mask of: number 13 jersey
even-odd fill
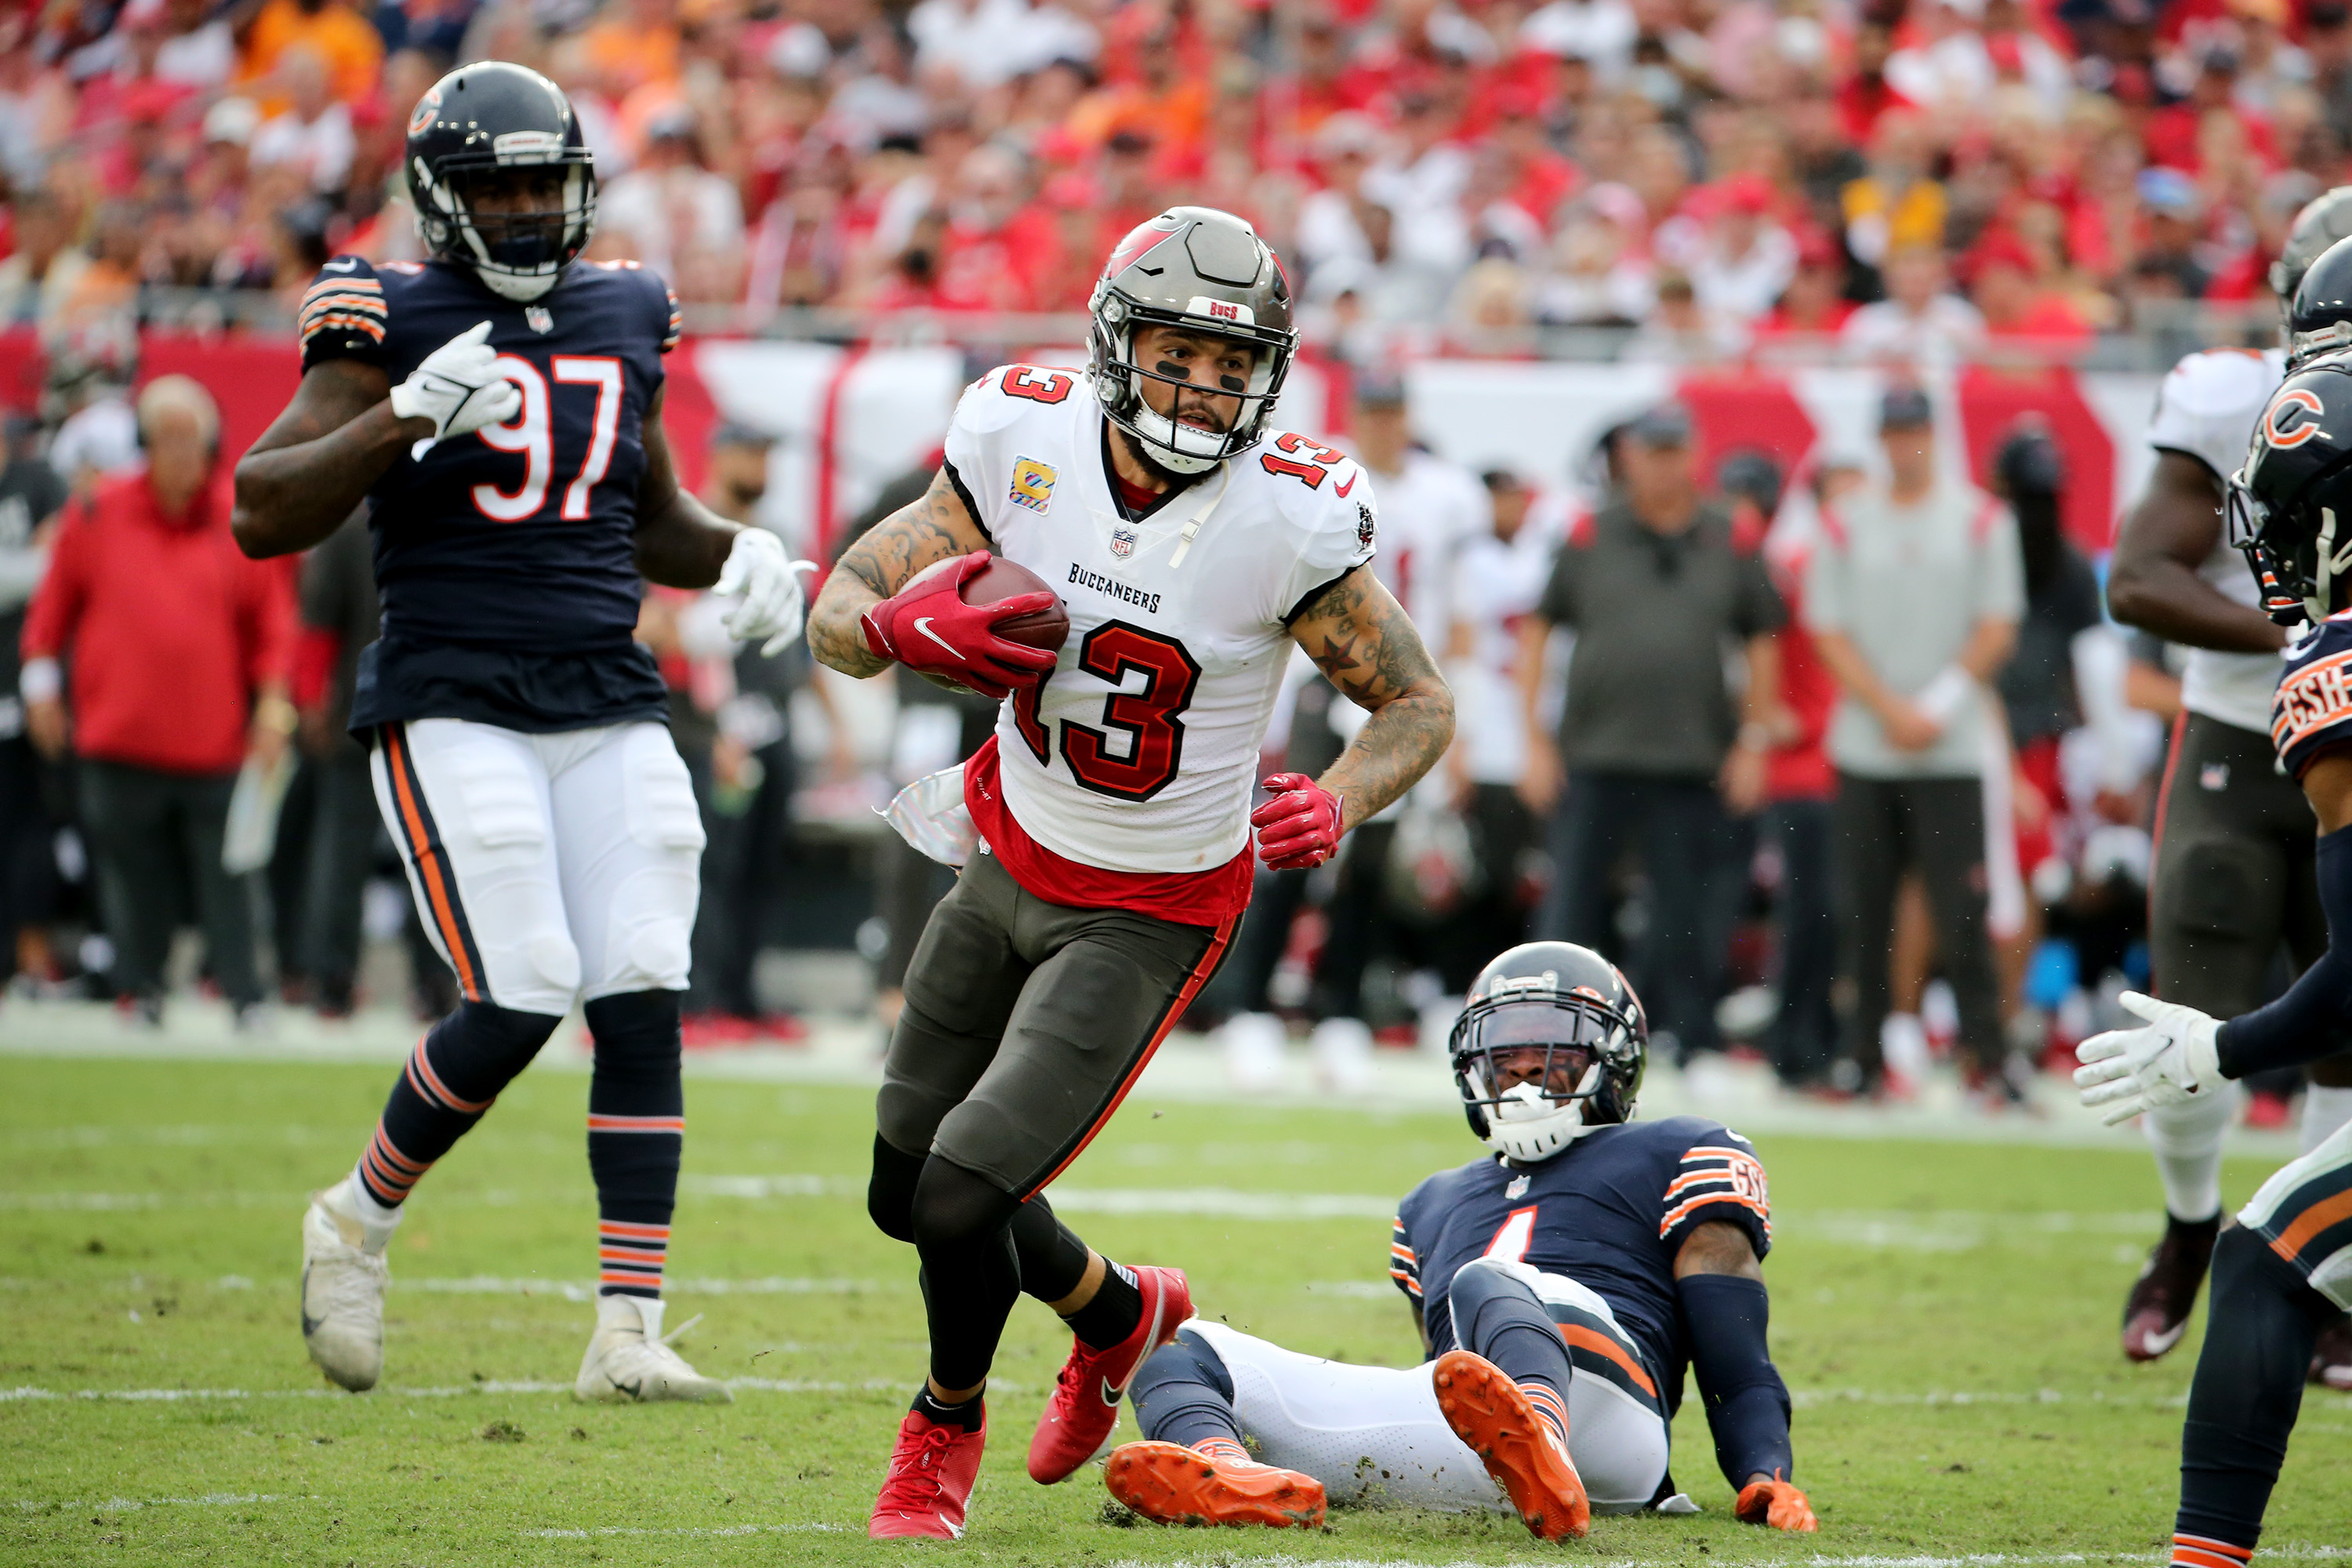
[[[1082,374],[1013,365],[991,372],[963,393],[945,442],[947,472],[998,554],[1038,573],[1065,600],[1072,632],[1048,679],[1003,704],[995,737],[968,773],[967,792],[985,836],[996,804],[984,797],[993,781],[1017,829],[1064,862],[1064,888],[1029,888],[1050,901],[1130,904],[1085,868],[1149,879],[1224,871],[1244,852],[1258,756],[1292,647],[1289,626],[1318,593],[1374,556],[1377,527],[1371,482],[1360,465],[1337,451],[1282,431],[1135,514],[1121,506],[1109,466],[1108,440],[1117,438]],[[1019,880],[1025,867],[997,845]]]

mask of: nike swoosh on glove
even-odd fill
[[[1737,1517],[1744,1522],[1765,1524],[1780,1530],[1801,1532],[1818,1531],[1818,1521],[1803,1491],[1786,1480],[1776,1479],[1750,1483],[1738,1494],[1735,1508]]]
[[[1342,798],[1322,788],[1304,773],[1276,773],[1262,782],[1274,797],[1253,812],[1249,824],[1257,830],[1259,858],[1272,869],[1307,868],[1320,865],[1335,853],[1343,830]]]
[[[492,323],[486,320],[428,354],[404,382],[393,388],[389,398],[396,417],[426,417],[435,423],[434,442],[474,432],[485,426],[510,421],[522,405],[522,391],[494,368],[499,353],[487,342]]]
[[[1037,684],[1055,667],[1056,654],[1009,641],[992,631],[996,622],[1050,607],[1056,600],[1049,591],[1018,595],[984,605],[967,605],[960,596],[961,584],[988,566],[992,554],[984,550],[938,563],[915,575],[893,596],[869,607],[861,617],[866,644],[873,654],[952,680],[983,695],[1002,700],[1014,689]]]
[[[2081,1042],[2075,1052],[2082,1066],[2073,1074],[2084,1107],[2106,1109],[2105,1124],[2114,1125],[2157,1107],[2182,1103],[2222,1082],[2218,1059],[2219,1021],[2197,1009],[2126,991],[2118,997],[2122,1008],[2145,1021],[2145,1026],[2103,1032]]]
[[[741,595],[742,603],[728,614],[722,624],[729,635],[742,643],[761,642],[762,656],[773,657],[797,636],[804,623],[804,595],[797,574],[818,569],[813,561],[790,561],[779,537],[762,528],[751,526],[740,531],[712,592],[720,596]]]

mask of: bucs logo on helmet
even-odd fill
[[[1272,250],[1244,220],[1216,209],[1181,205],[1131,230],[1115,247],[1090,298],[1089,374],[1106,417],[1136,440],[1150,461],[1176,474],[1201,474],[1262,440],[1297,346],[1288,282]],[[1149,384],[1191,384],[1138,359],[1136,339],[1158,326],[1246,343],[1255,353],[1248,377],[1228,376],[1223,390],[1240,405],[1235,417],[1221,431],[1180,422],[1152,407],[1145,393]]]
[[[2295,369],[2273,396],[2256,428],[2244,467],[2227,484],[2226,542],[2244,552],[2256,581],[2263,585],[2264,611],[2281,625],[2323,620],[2352,601],[2346,581],[2352,576],[2352,353],[2316,358]]]

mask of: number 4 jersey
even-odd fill
[[[665,716],[665,689],[650,654],[633,641],[641,589],[633,550],[637,490],[646,467],[642,424],[664,381],[662,356],[677,342],[676,302],[662,280],[633,264],[574,263],[542,300],[526,306],[489,293],[470,272],[441,262],[372,264],[348,255],[329,261],[305,296],[299,320],[304,372],[334,358],[378,365],[396,385],[444,343],[487,319],[499,368],[523,394],[515,419],[401,457],[370,491],[374,565],[383,602],[382,639],[362,657],[352,715],[352,729],[425,717],[460,718],[531,732],[552,732]]]
[[[1041,899],[1091,907],[1124,907],[1192,923],[1217,923],[1248,899],[1247,819],[1260,750],[1291,650],[1290,625],[1318,593],[1374,556],[1377,513],[1370,479],[1353,459],[1293,434],[1280,433],[1138,511],[1119,499],[1107,443],[1116,437],[1082,375],[1015,365],[989,373],[962,395],[945,443],[947,470],[996,552],[1043,575],[1066,604],[1073,629],[1048,679],[1003,704],[995,737],[966,770],[966,795],[981,832],[1013,875]]]

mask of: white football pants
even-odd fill
[[[665,726],[650,721],[549,734],[530,734],[463,720],[429,718],[380,730],[371,765],[379,806],[401,850],[424,925],[467,998],[521,1012],[562,1016],[576,1002],[635,991],[686,988],[704,837],[688,775]]]
[[[1231,1376],[1237,1420],[1258,1461],[1311,1476],[1322,1483],[1332,1504],[1415,1506],[1442,1511],[1510,1510],[1510,1505],[1476,1455],[1455,1436],[1438,1409],[1430,1364],[1401,1369],[1350,1364],[1295,1352],[1213,1321],[1195,1319],[1182,1326],[1213,1348]],[[1569,1389],[1570,1451],[1596,1513],[1634,1513],[1650,1503],[1665,1474],[1670,1436],[1661,1415],[1613,1382],[1580,1365]],[[1574,1280],[1517,1266],[1546,1304],[1565,1304],[1616,1328],[1605,1300]]]

